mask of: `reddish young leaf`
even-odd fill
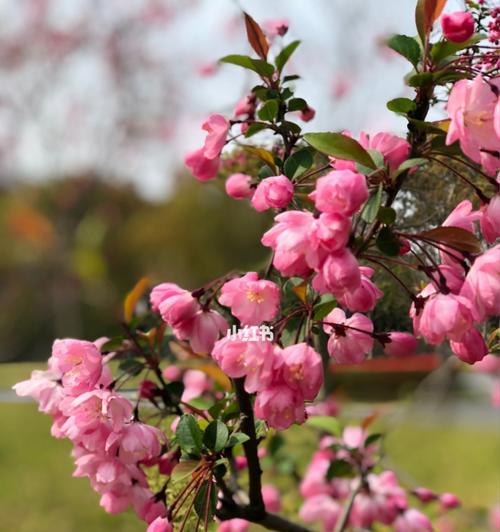
[[[430,230],[421,232],[417,236],[432,241],[445,244],[459,251],[462,251],[468,253],[479,253],[481,250],[480,241],[470,232],[461,228],[455,227],[448,227],[442,226]]]
[[[415,14],[416,24],[419,35],[424,42],[434,23],[440,15],[446,3],[446,0],[418,0]]]
[[[266,60],[269,49],[269,45],[267,40],[262,30],[255,20],[251,16],[244,12],[246,30],[249,43],[257,54],[261,59]]]

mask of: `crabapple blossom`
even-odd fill
[[[463,361],[467,363],[472,364],[481,360],[488,354],[488,349],[483,337],[479,331],[473,327],[472,327],[463,334],[460,341],[450,341],[450,346],[454,354]]]
[[[330,357],[334,358],[337,363],[346,364],[360,363],[373,347],[374,340],[371,335],[373,331],[373,323],[369,318],[359,313],[355,313],[349,318],[347,318],[344,311],[337,307],[330,312],[324,319],[324,323],[323,327],[325,332],[331,335],[327,346]]]
[[[432,526],[431,522],[427,516],[421,512],[413,508],[409,508],[396,518],[393,524],[395,532],[432,532]]]
[[[500,195],[498,194],[493,196],[488,204],[482,206],[481,211],[480,223],[481,231],[484,237],[489,244],[493,244],[500,235]]]
[[[444,13],[441,18],[441,25],[443,33],[446,39],[455,43],[461,43],[469,39],[474,33],[474,29],[475,23],[472,14],[469,12],[464,12],[456,11],[458,12]]]
[[[304,122],[308,122],[314,119],[316,112],[312,107],[308,106],[307,107],[301,110],[299,114],[299,118]]]
[[[361,285],[361,274],[358,262],[353,254],[347,247],[340,251],[331,254],[327,257],[313,281],[313,286],[319,293],[333,293],[334,295],[341,296],[347,292],[356,291]]]
[[[256,417],[267,421],[270,426],[278,430],[284,430],[294,423],[303,423],[305,420],[305,411],[303,399],[285,383],[277,382],[262,390],[257,394],[254,408]]]
[[[399,332],[398,331],[387,333],[390,341],[384,344],[384,350],[386,354],[396,357],[403,357],[412,355],[415,351],[418,343],[416,338],[412,334],[404,332]]]
[[[147,529],[147,532],[172,532],[173,529],[170,523],[167,518],[158,516],[155,520],[150,523]]]
[[[214,178],[218,172],[220,164],[220,158],[218,157],[209,160],[204,154],[204,149],[200,148],[187,154],[184,161],[186,166],[190,169],[193,175],[200,181],[208,181]]]
[[[246,199],[252,197],[254,192],[250,185],[252,177],[245,174],[239,173],[235,173],[228,178],[225,183],[225,189],[227,194],[232,198],[238,200]]]
[[[347,290],[342,295],[338,296],[339,303],[352,311],[367,312],[373,310],[377,302],[383,295],[383,293],[370,278],[371,278],[374,272],[372,268],[361,266],[359,270],[361,274],[361,281],[359,286],[352,291]]]
[[[373,149],[379,151],[383,155],[385,164],[386,164],[391,172],[393,172],[408,158],[410,150],[410,146],[407,140],[390,133],[385,132],[381,132],[371,136],[361,131],[360,138],[360,144],[365,148]]]
[[[302,506],[299,513],[300,518],[307,523],[317,522],[318,521],[322,523],[323,529],[324,532],[333,532],[334,529],[342,513],[342,506],[336,501],[327,495],[319,494],[308,498],[307,499]]]
[[[290,388],[298,390],[306,400],[315,400],[323,382],[323,374],[322,361],[320,355],[311,347],[304,343],[299,343],[285,348],[281,351],[283,378]]]
[[[251,200],[251,203],[254,209],[261,212],[271,208],[281,209],[287,206],[293,198],[294,188],[292,182],[284,175],[265,177],[257,186]]]
[[[230,307],[233,315],[239,319],[242,325],[259,325],[265,321],[271,321],[276,315],[279,309],[280,297],[280,289],[275,283],[267,280],[259,280],[257,272],[249,272],[242,277],[228,281],[222,287],[219,301],[222,305]]]
[[[268,484],[262,486],[262,495],[267,512],[277,512],[281,511],[281,501],[280,494],[276,487],[272,485]]]
[[[217,531],[220,532],[247,532],[250,526],[250,522],[238,518],[227,520],[219,524]]]
[[[441,494],[439,498],[439,501],[441,505],[444,509],[451,509],[456,508],[460,505],[460,501],[458,497],[454,494],[446,492],[446,493]]]

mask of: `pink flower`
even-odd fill
[[[160,441],[166,442],[166,438],[160,429],[140,422],[134,422],[125,426],[121,434],[112,433],[106,443],[106,451],[115,443],[119,443],[119,457],[121,461],[130,464],[136,463],[140,461],[154,458],[159,456],[161,452],[161,445]]]
[[[255,94],[250,94],[252,95],[247,95],[240,99],[236,105],[234,112],[234,116],[237,117],[244,115],[253,115],[255,112]]]
[[[500,357],[495,355],[487,354],[482,360],[478,362],[473,365],[473,369],[480,372],[484,373],[497,374],[500,376]]]
[[[262,485],[262,496],[264,501],[265,507],[268,512],[281,512],[281,503],[279,491],[272,485]]]
[[[353,292],[361,286],[361,272],[357,260],[347,247],[338,252],[330,254],[325,260],[313,282],[313,288],[322,293],[333,293],[334,295],[341,296],[346,292]]]
[[[348,241],[351,227],[351,223],[350,219],[338,214],[323,213],[313,222],[310,233],[310,238],[311,246],[316,253],[310,253],[308,260],[311,266],[316,268],[320,267],[327,255],[330,253],[338,251],[345,247]]]
[[[410,147],[409,143],[404,139],[390,133],[380,132],[370,138],[366,133],[362,132],[360,135],[360,143],[363,147],[378,150],[384,157],[384,161],[389,168],[392,173],[408,158]]]
[[[218,157],[211,159],[207,158],[204,154],[204,148],[200,148],[187,154],[184,160],[185,165],[190,169],[195,178],[201,181],[207,181],[213,179],[217,174],[220,163],[220,158]]]
[[[451,509],[456,508],[460,506],[460,502],[459,498],[455,495],[451,493],[444,493],[439,497],[439,501],[443,509]]]
[[[91,342],[71,339],[55,340],[52,349],[52,357],[54,368],[62,374],[62,382],[63,386],[67,392],[73,395],[92,389],[98,381],[102,372],[102,356],[95,344]]]
[[[316,208],[321,211],[333,214],[340,214],[348,217],[355,213],[368,198],[368,190],[364,176],[351,170],[335,170],[318,179],[316,185],[316,190],[309,195],[315,202]]]
[[[197,299],[193,297],[189,291],[183,289],[172,283],[164,283],[153,288],[150,298],[153,309],[157,309],[160,313],[164,321],[173,327],[175,327],[193,318],[200,308]]]
[[[415,509],[410,508],[396,518],[393,524],[395,532],[433,532],[432,523],[426,515]]]
[[[475,232],[474,222],[481,218],[481,214],[477,211],[473,211],[473,206],[469,200],[464,200],[458,204],[448,216],[445,220],[442,225],[446,227],[458,227],[473,233]]]
[[[253,190],[250,185],[252,177],[245,174],[240,173],[236,173],[231,175],[225,182],[225,189],[227,194],[232,198],[238,200],[246,199],[247,198],[251,198],[253,194]]]
[[[467,363],[472,364],[481,360],[488,354],[488,348],[480,332],[476,329],[472,327],[465,332],[459,342],[454,341],[450,341],[450,346],[455,355],[463,361]]]
[[[336,400],[332,397],[328,397],[320,402],[314,404],[310,404],[306,406],[306,411],[309,416],[337,416],[339,412],[339,406]]]
[[[427,488],[423,487],[416,487],[412,492],[421,502],[425,503],[433,501],[437,499],[437,495],[431,490]]]
[[[307,499],[302,506],[299,513],[300,518],[305,522],[309,523],[318,521],[322,523],[324,532],[333,532],[336,524],[342,513],[342,506],[328,495],[317,495]]]
[[[271,342],[261,341],[247,341],[237,338],[227,337],[217,341],[212,351],[212,356],[224,373],[233,378],[245,377],[245,388],[247,392],[252,393],[264,389],[270,385],[277,368],[282,365],[282,360],[279,355],[275,351],[275,347]]]
[[[259,325],[265,321],[271,321],[276,315],[278,311],[280,302],[280,288],[274,283],[267,280],[259,280],[257,272],[249,272],[242,277],[228,281],[223,285],[219,299],[220,304],[231,308],[231,313],[240,320],[242,325]]]
[[[497,504],[490,509],[489,517],[489,521],[493,532],[499,532],[500,530],[500,504]]]
[[[482,233],[487,242],[490,244],[494,243],[500,236],[500,195],[497,194],[491,198],[490,202],[481,208],[481,212],[480,225]]]
[[[426,301],[423,309],[419,315],[414,316],[413,321],[415,333],[423,336],[430,345],[438,345],[443,342],[446,337],[451,340],[456,341],[460,341],[467,330],[471,327],[472,323],[471,304],[467,298],[453,294],[448,294],[434,293]]]
[[[332,450],[326,449],[328,450],[321,450],[314,453],[303,478],[300,484],[300,495],[304,498],[310,498],[322,494],[332,495],[332,487],[326,476],[331,462],[334,456]]]
[[[327,347],[330,356],[334,358],[337,363],[348,364],[353,364],[360,363],[371,350],[373,346],[374,341],[371,335],[373,331],[373,323],[369,318],[359,313],[354,313],[348,320],[343,310],[339,308],[334,308],[324,319],[325,323],[323,327],[326,333],[331,335]],[[327,323],[336,324],[340,326],[337,328]],[[343,324],[347,328],[342,328]]]
[[[291,389],[285,384],[277,383],[257,393],[254,407],[256,417],[264,420],[272,427],[278,430],[284,430],[296,422],[300,424],[305,421],[305,410],[302,397],[295,391]]]
[[[498,150],[500,139],[496,132],[494,122],[494,113],[498,98],[491,85],[479,75],[473,80],[461,80],[455,83],[449,97],[447,109],[451,122],[447,134],[446,143],[451,144],[459,139],[462,151],[472,160],[483,165],[486,171],[492,175],[500,168],[500,158],[499,158],[485,152]]]
[[[213,159],[218,158],[225,144],[226,139],[230,126],[229,121],[221,115],[217,114],[211,114],[203,124],[202,127],[207,133],[203,150],[204,156],[208,159]]]
[[[293,197],[294,188],[292,183],[285,175],[280,175],[276,176],[272,176],[264,179],[258,184],[251,201],[252,206],[258,211],[261,212],[271,208],[275,208],[277,209],[286,207]]]
[[[211,310],[203,311],[198,312],[192,320],[189,330],[189,339],[192,349],[198,353],[210,353],[215,343],[219,336],[227,331],[228,325],[226,321],[218,312]]]
[[[473,264],[467,275],[460,294],[469,299],[472,303],[472,312],[476,321],[481,321],[487,316],[494,316],[500,314],[500,244],[485,252],[476,259]]]
[[[147,532],[172,532],[173,529],[170,523],[166,517],[158,517],[150,523],[147,529]]]
[[[447,40],[456,43],[461,43],[469,39],[474,33],[474,20],[472,14],[469,12],[454,12],[452,13],[444,13],[441,18],[441,23],[443,34]]]
[[[208,390],[210,386],[210,380],[206,374],[199,370],[191,369],[186,371],[183,378],[184,390],[181,398],[183,402],[188,402],[193,399],[201,396],[204,392]]]
[[[219,524],[217,531],[220,532],[247,532],[250,526],[250,522],[238,518],[227,520]]]
[[[266,32],[269,37],[284,36],[287,32],[289,28],[289,23],[288,19],[272,19],[264,22],[264,28]]]
[[[276,224],[264,234],[261,241],[264,246],[271,247],[275,252],[273,264],[280,273],[285,276],[301,275],[306,275],[311,271],[310,258],[315,254],[310,239],[310,233],[315,221],[311,212],[292,211],[288,211],[275,216]]]
[[[323,382],[323,369],[321,356],[311,347],[304,343],[288,346],[281,351],[281,355],[284,362],[283,369],[283,377],[285,381],[291,388],[299,390],[305,400],[314,400],[319,392]]]
[[[338,297],[339,303],[352,311],[367,312],[373,310],[377,302],[383,295],[383,293],[370,279],[374,272],[372,268],[362,266],[358,268],[361,273],[361,281],[359,286],[352,291],[347,291]]]
[[[299,117],[302,121],[307,122],[311,121],[315,116],[316,112],[312,107],[308,106],[299,112]]]
[[[417,340],[412,334],[404,332],[392,332],[388,333],[390,339],[390,342],[384,344],[384,350],[388,355],[396,357],[403,357],[412,355],[416,349],[418,344]]]
[[[46,371],[34,370],[31,374],[31,379],[22,381],[14,385],[13,388],[18,396],[23,397],[32,397],[38,403],[39,411],[48,414],[55,415],[59,413],[59,405],[64,396],[63,388],[57,382],[61,376],[59,372],[50,370]]]

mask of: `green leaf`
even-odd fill
[[[280,125],[281,129],[283,129],[292,133],[295,135],[299,135],[301,132],[301,128],[296,123],[288,121],[284,120],[286,121],[282,121]]]
[[[376,245],[379,250],[384,254],[390,256],[398,256],[400,248],[400,243],[398,237],[387,227],[385,227],[380,230],[376,240]]]
[[[229,437],[229,431],[226,425],[219,420],[215,420],[210,423],[205,430],[203,442],[208,449],[212,450],[217,453],[221,451],[225,447]]]
[[[183,480],[187,477],[192,474],[199,464],[198,460],[185,460],[178,463],[174,468],[171,475],[172,481],[177,482]]]
[[[289,179],[293,179],[299,176],[308,170],[312,166],[313,162],[313,156],[309,148],[302,148],[291,155],[286,161],[284,165],[284,173]]]
[[[261,120],[268,121],[272,121],[276,118],[279,109],[279,105],[278,101],[273,99],[274,100],[267,100],[259,110],[258,115]]]
[[[334,435],[340,435],[341,429],[340,424],[337,418],[329,416],[311,416],[306,422],[307,425],[317,428]]]
[[[264,77],[271,77],[274,72],[274,67],[270,64],[263,60],[259,59],[254,59],[248,56],[236,54],[232,54],[224,57],[219,60],[219,62],[231,64],[239,66],[253,71]]]
[[[320,321],[324,318],[335,308],[337,304],[335,300],[331,300],[333,301],[329,301],[322,303],[319,304],[314,307],[314,320]]]
[[[467,48],[472,46],[476,44],[487,37],[486,35],[477,33],[467,40],[461,43],[456,43],[449,41],[444,40],[436,43],[432,46],[431,52],[431,56],[435,63],[439,63],[448,57],[454,55],[459,51]]]
[[[367,447],[382,438],[383,435],[380,433],[375,433],[371,434],[365,439],[364,446]]]
[[[144,363],[133,358],[128,358],[119,363],[119,370],[133,376],[139,375],[143,370],[145,366]]]
[[[251,124],[250,124],[245,134],[245,137],[248,138],[261,131],[265,129],[268,129],[270,127],[266,124],[258,123],[253,123]]]
[[[288,111],[290,112],[299,111],[307,108],[307,102],[302,98],[292,98],[288,103]]]
[[[184,414],[180,419],[175,434],[178,442],[183,452],[190,454],[199,454],[202,447],[203,437],[203,433],[197,423],[196,420],[192,414]]]
[[[283,78],[283,83],[285,83],[293,81],[300,79],[300,76],[298,75],[288,75]]]
[[[244,443],[250,439],[248,435],[245,434],[240,432],[236,432],[236,433],[231,434],[228,441],[225,446],[228,447],[232,447],[239,444],[243,444]]]
[[[361,214],[363,220],[368,223],[372,223],[376,219],[381,203],[382,199],[382,195],[383,189],[382,184],[380,184],[374,194],[372,194],[366,203]]]
[[[435,134],[445,135],[446,133],[444,130],[438,127],[431,122],[427,122],[409,117],[408,120],[412,126],[413,126],[417,129]]]
[[[367,151],[370,155],[375,164],[376,164],[377,168],[383,168],[385,165],[384,156],[379,150],[368,148]]]
[[[434,79],[434,75],[429,72],[424,72],[422,73],[414,74],[407,78],[406,82],[409,86],[414,87],[425,87],[429,86],[433,83]]]
[[[404,35],[395,35],[390,38],[387,44],[392,49],[404,57],[416,68],[421,58],[421,51],[420,46],[418,42],[415,38]]]
[[[396,171],[394,175],[394,177],[396,177],[403,172],[411,168],[421,166],[428,163],[429,162],[427,159],[423,158],[410,158],[412,159],[408,159],[401,164]]]
[[[341,159],[351,160],[368,167],[372,169],[376,169],[376,165],[369,154],[356,140],[339,133],[309,133],[304,135],[304,139],[313,147],[317,150],[328,155]]]
[[[385,207],[381,206],[378,211],[377,214],[377,220],[386,225],[391,225],[395,222],[396,218],[396,212],[393,208],[389,207]]]
[[[291,56],[300,44],[300,39],[292,42],[283,48],[275,58],[275,62],[277,69],[281,72]],[[289,81],[294,76],[286,76],[284,81]]]
[[[354,475],[353,467],[350,463],[342,459],[336,459],[331,462],[327,471],[326,476],[329,481],[334,478],[345,477],[350,477]]]
[[[118,336],[112,338],[99,347],[101,348],[100,349],[101,353],[105,353],[115,351],[121,347],[122,347],[123,342],[124,340],[124,336]]]
[[[197,514],[203,521],[207,515],[207,520],[210,522],[214,516],[218,500],[218,491],[214,481],[210,479],[203,483],[194,500],[194,507]]]
[[[406,98],[396,98],[386,103],[388,109],[396,113],[405,115],[412,111],[416,110],[416,105],[414,101],[410,99]]]

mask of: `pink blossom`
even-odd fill
[[[284,36],[287,32],[289,28],[289,23],[288,19],[273,19],[265,21],[263,26],[268,36],[271,38],[278,36]]]
[[[161,451],[161,442],[166,442],[166,438],[160,429],[140,422],[134,422],[125,426],[121,434],[117,437],[115,433],[112,433],[106,444],[107,451],[114,443],[119,443],[119,457],[121,461],[132,464],[144,460],[151,459],[160,455]]]
[[[373,331],[373,324],[371,320],[362,314],[354,313],[348,320],[343,310],[337,307],[330,312],[324,319],[325,323],[323,327],[326,333],[331,335],[327,345],[329,354],[337,363],[350,364],[360,363],[371,350],[373,346],[374,341],[371,335]],[[332,325],[328,325],[328,323],[339,324],[337,331]],[[344,324],[346,328],[341,327]]]
[[[305,122],[308,122],[315,118],[316,111],[312,107],[308,106],[306,107],[300,111],[299,116],[300,119]]]
[[[383,293],[370,279],[374,272],[372,268],[362,266],[358,268],[361,273],[361,281],[359,286],[352,291],[347,291],[338,297],[339,303],[352,311],[356,311],[367,312],[373,310],[377,302],[383,295]]]
[[[427,488],[423,487],[418,487],[411,491],[421,502],[425,503],[430,502],[436,500],[438,496],[431,490]]]
[[[303,423],[305,420],[305,410],[302,397],[297,393],[284,384],[276,383],[263,390],[258,392],[255,403],[255,414],[257,418],[265,420],[270,426],[278,430],[284,430],[294,423]]]
[[[172,532],[173,529],[170,523],[166,517],[158,517],[150,523],[147,529],[147,532]]]
[[[491,508],[489,514],[489,521],[493,532],[500,532],[500,504],[497,504]]]
[[[460,294],[472,302],[472,312],[476,321],[481,321],[487,316],[494,316],[500,314],[500,245],[497,245],[476,258],[467,275]]]
[[[202,353],[210,353],[215,343],[219,336],[227,331],[228,325],[225,319],[217,312],[213,310],[202,310],[197,313],[192,320],[188,328],[183,332],[189,334],[189,340],[192,348],[195,352]]]
[[[404,332],[396,332],[389,332],[388,334],[390,342],[384,344],[384,350],[388,355],[396,357],[403,357],[412,355],[416,350],[418,343],[416,338],[412,334]]]
[[[200,308],[197,299],[192,296],[190,292],[181,288],[173,283],[163,283],[153,288],[150,297],[151,303],[153,310],[159,311],[164,321],[174,327],[184,322],[193,318]]]
[[[255,111],[255,97],[252,93],[251,95],[247,95],[240,99],[236,105],[234,112],[234,116],[237,117],[244,115],[253,115]]]
[[[321,356],[311,347],[304,343],[299,343],[285,348],[280,352],[283,360],[283,377],[285,381],[291,388],[299,390],[305,400],[314,400],[319,392],[323,382],[323,369]]]
[[[388,166],[390,171],[393,172],[408,158],[410,149],[409,143],[404,139],[390,133],[384,132],[380,132],[372,137],[368,136],[366,133],[362,132],[360,136],[360,143],[364,148],[378,150],[384,157],[384,163]]]
[[[462,12],[458,11],[451,13],[444,13],[441,18],[441,25],[444,36],[448,40],[455,43],[461,43],[469,39],[474,33],[474,18],[470,12]]]
[[[432,532],[432,526],[431,522],[427,516],[416,509],[410,508],[396,518],[393,524],[395,532],[426,532],[424,531]]]
[[[318,179],[316,185],[316,190],[309,195],[315,202],[316,208],[322,212],[334,214],[340,214],[348,217],[355,213],[368,198],[368,190],[365,177],[358,173],[351,170],[333,170],[333,171]]]
[[[341,296],[346,292],[352,292],[358,289],[361,285],[361,272],[357,260],[347,247],[338,252],[330,254],[325,260],[313,282],[313,288],[322,293],[332,293],[337,296]]]
[[[217,532],[247,532],[250,526],[250,522],[239,518],[235,518],[221,522],[218,527]]]
[[[473,370],[484,373],[496,374],[500,375],[500,357],[495,355],[487,354],[481,361],[477,362],[473,365]]]
[[[300,518],[307,523],[316,522],[321,522],[323,527],[323,532],[333,532],[338,520],[342,514],[342,506],[336,501],[329,496],[320,494],[307,499],[302,506],[299,513]]]
[[[267,280],[259,280],[257,272],[249,272],[242,277],[228,281],[223,285],[219,299],[220,304],[231,308],[231,313],[240,320],[242,325],[259,325],[265,321],[271,321],[276,315],[278,311],[280,302],[280,288],[274,283]]]
[[[455,495],[447,492],[440,495],[439,500],[440,503],[443,509],[451,509],[456,508],[460,506],[460,502],[459,498]]]
[[[315,268],[319,268],[329,253],[339,251],[345,247],[348,241],[351,227],[351,223],[350,219],[338,214],[322,213],[312,224],[309,236],[312,250],[313,248],[314,252],[309,254],[308,259],[308,263]]]
[[[67,392],[73,395],[92,389],[100,378],[102,370],[102,356],[95,344],[91,342],[71,339],[55,340],[52,349],[52,357],[54,368],[62,374],[62,382],[63,386]]]
[[[333,457],[333,452],[330,450],[321,450],[314,453],[303,478],[300,485],[300,493],[303,498],[310,498],[322,494],[332,495],[332,488],[331,484],[326,478],[327,472]]]
[[[337,416],[339,412],[339,406],[336,400],[332,397],[328,397],[322,401],[318,402],[314,404],[310,404],[306,406],[306,411],[309,416]]]
[[[487,242],[490,244],[494,243],[500,236],[500,195],[493,196],[488,204],[482,206],[481,211],[480,225],[482,233]]]
[[[488,354],[488,348],[480,332],[472,327],[464,333],[459,342],[455,341],[450,341],[450,346],[454,354],[463,361],[467,363],[472,364],[481,360]]]
[[[34,370],[31,374],[31,379],[22,381],[14,385],[13,388],[18,396],[23,397],[32,397],[38,404],[39,411],[49,414],[54,415],[59,413],[59,405],[64,396],[63,388],[57,382],[60,378],[60,372],[50,370],[46,371]]]
[[[279,492],[275,486],[267,484],[262,486],[262,496],[264,501],[265,507],[268,512],[272,512],[276,513],[281,511],[281,503],[280,496]]]
[[[275,208],[277,209],[286,207],[293,197],[294,188],[292,183],[285,175],[280,175],[276,176],[273,176],[263,179],[257,186],[251,200],[251,203],[255,210],[261,212],[271,208]]]
[[[230,126],[229,121],[221,115],[217,114],[211,114],[203,124],[202,127],[207,133],[203,150],[204,156],[208,159],[213,159],[218,158],[225,144],[226,139]]]
[[[181,370],[178,366],[174,365],[169,365],[164,368],[162,372],[163,377],[168,381],[175,381],[180,380],[182,376],[182,372]]]
[[[225,182],[225,189],[227,194],[232,198],[238,200],[246,199],[247,198],[251,198],[253,194],[253,190],[250,185],[252,177],[245,174],[240,173],[236,173],[231,175]]]
[[[207,181],[213,179],[217,174],[220,164],[220,158],[218,157],[210,159],[204,155],[204,148],[200,148],[187,154],[184,160],[185,165],[190,169],[195,178],[201,181]]]
[[[204,372],[194,369],[190,369],[185,372],[183,379],[184,389],[181,399],[186,402],[188,402],[195,398],[199,397],[210,388],[210,380]]]
[[[276,252],[272,263],[278,271],[284,276],[303,275],[307,275],[311,270],[310,262],[314,252],[310,239],[310,233],[315,220],[311,212],[292,211],[288,211],[275,216],[276,224],[264,234],[261,241],[264,246],[270,247]]]
[[[464,200],[458,204],[448,216],[445,220],[442,225],[446,227],[458,227],[473,233],[475,232],[474,222],[481,218],[481,214],[477,211],[473,211],[472,203],[468,200]]]
[[[447,134],[446,143],[451,144],[459,139],[461,150],[472,160],[483,165],[490,175],[494,175],[500,167],[500,159],[485,152],[498,150],[500,139],[496,132],[494,122],[494,113],[498,98],[490,84],[479,75],[473,80],[460,80],[454,84],[448,102],[447,110],[451,121]]]
[[[414,332],[424,337],[429,344],[434,345],[438,345],[443,342],[445,338],[455,341],[460,341],[463,336],[472,324],[471,303],[467,298],[453,294],[434,293],[425,302],[424,308],[418,316],[415,314],[413,318]]]

